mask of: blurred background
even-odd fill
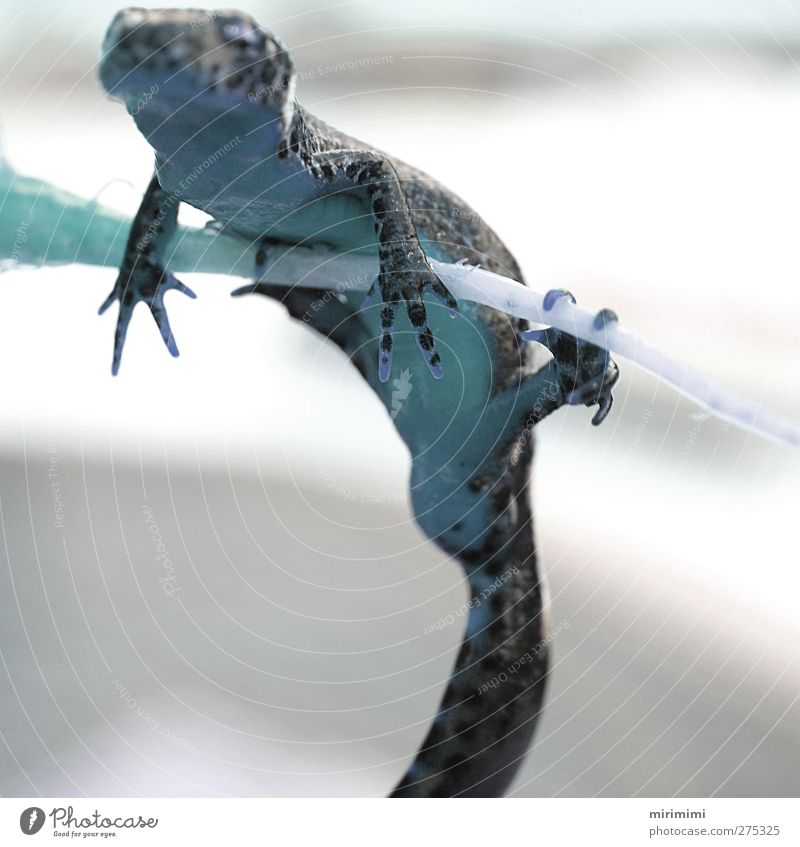
[[[183,275],[200,299],[166,298],[181,357],[170,360],[145,310],[135,314],[119,378],[109,376],[116,309],[95,315],[116,277],[113,269],[71,267],[7,270],[0,280],[0,533],[0,793],[7,795],[384,795],[407,767],[436,709],[461,638],[466,591],[460,570],[428,543],[412,522],[406,494],[409,459],[384,410],[340,352],[261,298],[230,301],[234,278]],[[305,0],[252,1],[242,6],[287,42],[299,72],[298,99],[323,119],[430,172],[465,198],[507,242],[537,290],[566,286],[589,308],[614,307],[627,327],[734,388],[799,422],[800,9],[786,0],[605,2],[344,2],[320,7]],[[796,796],[800,787],[800,689],[797,520],[800,488],[798,454],[696,414],[694,406],[623,360],[613,413],[597,430],[585,408],[565,409],[538,427],[533,492],[540,563],[549,580],[556,638],[548,708],[513,792],[518,796]],[[121,106],[104,99],[93,70],[105,28],[119,6],[96,0],[32,0],[7,11],[0,36],[0,112],[5,156],[17,170],[133,214],[150,176],[153,154]]]

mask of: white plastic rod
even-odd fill
[[[571,302],[568,297],[560,298],[549,312],[544,311],[542,294],[528,287],[486,270],[470,266],[431,262],[433,268],[456,298],[474,301],[541,324],[550,325],[605,348],[646,370],[712,414],[735,425],[796,449],[800,447],[800,429],[785,417],[725,387],[701,371],[678,359],[672,357],[623,328],[616,321],[599,330],[594,325],[596,314]]]
[[[430,260],[432,268],[457,299],[473,301],[540,324],[555,327],[604,348],[646,370],[694,402],[709,414],[728,421],[738,427],[795,449],[800,448],[800,428],[788,419],[726,387],[687,363],[668,355],[615,322],[600,328],[595,327],[596,313],[571,302],[568,297],[559,298],[549,311],[544,311],[544,294],[493,272],[463,263],[446,263]],[[294,247],[272,254],[275,260],[265,275],[265,280],[279,284],[329,288],[342,292],[368,290],[378,272],[376,259],[361,254],[336,254],[317,249]]]

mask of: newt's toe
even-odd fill
[[[143,263],[119,272],[114,288],[101,306],[98,313],[102,315],[114,301],[119,301],[119,310],[116,328],[112,366],[112,375],[116,376],[119,370],[127,332],[134,309],[139,301],[145,302],[153,315],[165,345],[172,356],[178,356],[178,349],[171,331],[163,299],[164,294],[169,290],[176,290],[195,300],[196,294],[172,274],[164,270],[157,264]]]
[[[594,319],[593,324],[594,328],[598,330],[604,329],[611,324],[619,321],[617,313],[613,310],[609,308],[602,308],[597,314]]]
[[[550,311],[561,299],[567,297],[574,305],[577,302],[573,294],[569,291],[565,289],[551,289],[544,295],[543,302],[543,307],[544,311]]]

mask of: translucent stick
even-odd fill
[[[465,265],[455,265],[432,262],[434,269],[456,298],[476,301],[516,316],[559,328],[587,341],[597,344],[641,367],[697,404],[713,416],[726,420],[739,427],[796,449],[800,446],[800,429],[786,418],[726,387],[687,363],[670,356],[655,346],[639,338],[616,322],[599,329],[594,327],[595,313],[570,302],[568,298],[560,298],[549,312],[544,310],[542,293],[486,270]]]

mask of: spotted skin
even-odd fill
[[[522,283],[520,268],[501,240],[463,200],[424,173],[325,124],[295,101],[292,59],[279,40],[242,13],[129,9],[114,18],[105,40],[99,76],[107,91],[128,105],[138,128],[155,150],[156,172],[134,223],[120,275],[107,302],[120,301],[114,361],[117,370],[130,314],[137,300],[148,302],[172,353],[177,353],[160,299],[170,287],[190,293],[166,271],[163,261],[181,201],[208,212],[225,232],[256,248],[254,281],[233,294],[262,294],[284,303],[290,315],[338,345],[385,406],[411,457],[410,501],[416,521],[426,536],[464,568],[472,595],[466,633],[440,707],[415,758],[392,792],[392,796],[498,796],[505,793],[527,752],[543,704],[548,672],[548,636],[543,586],[538,572],[529,487],[535,425],[563,405],[599,405],[596,423],[607,413],[617,370],[606,351],[551,328],[522,339],[528,323],[469,301],[456,302],[432,270],[428,259],[477,264]],[[314,245],[377,256],[379,273],[366,297],[358,298],[343,280],[331,279],[330,289],[294,288],[264,281],[272,245]],[[393,403],[390,374],[400,368],[409,386],[400,405]],[[549,349],[552,359],[534,368],[531,340]],[[133,109],[142,91],[157,90],[146,107]],[[555,308],[562,293],[551,292],[545,300]]]
[[[148,187],[138,211],[127,242],[123,262],[113,289],[99,309],[99,314],[103,314],[113,302],[120,302],[115,336],[112,369],[114,376],[118,373],[129,323],[137,302],[145,302],[151,311],[168,351],[177,358],[179,352],[171,331],[163,301],[166,291],[174,289],[194,299],[197,295],[165,269],[162,254],[176,229],[178,205],[160,186],[158,179],[154,176]]]

